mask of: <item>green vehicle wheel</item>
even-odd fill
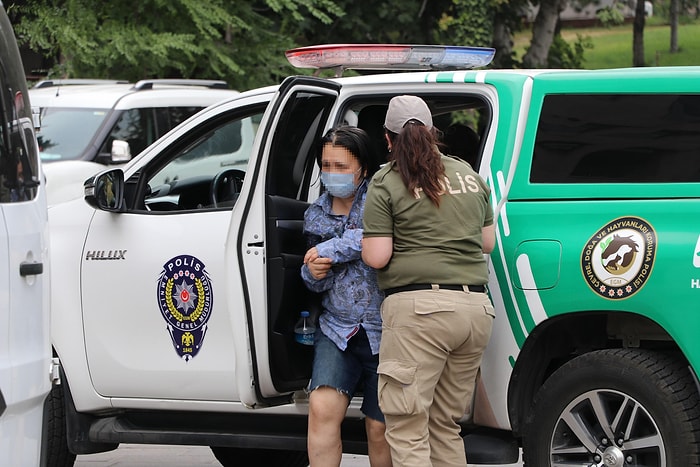
[[[668,467],[697,465],[700,461],[698,433],[700,433],[700,400],[695,382],[684,359],[662,353],[635,349],[611,349],[591,352],[572,359],[552,374],[536,395],[532,412],[525,426],[523,456],[526,467],[553,467],[567,465],[614,467]]]

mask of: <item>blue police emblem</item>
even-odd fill
[[[196,356],[201,348],[207,328],[206,324],[210,317],[213,303],[212,283],[203,263],[195,257],[187,255],[182,255],[173,258],[166,262],[158,280],[157,292],[159,308],[164,318],[176,352],[186,361]]]

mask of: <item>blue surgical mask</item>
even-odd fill
[[[355,173],[339,173],[327,172],[321,171],[321,180],[326,189],[332,196],[340,198],[348,198],[354,194],[358,187],[355,183]]]

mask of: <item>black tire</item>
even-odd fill
[[[55,384],[52,388],[44,404],[44,422],[43,445],[42,449],[46,467],[71,467],[75,464],[76,455],[69,451],[67,444],[67,439],[65,410],[64,391],[63,386]]]
[[[251,449],[227,447],[216,447],[212,446],[211,449],[216,459],[221,463],[223,467],[245,467],[253,465],[264,466],[287,467],[307,467],[309,463],[307,452],[303,451],[278,450],[270,449]]]
[[[532,411],[525,424],[523,451],[524,464],[529,467],[549,467],[559,465],[592,465],[616,467],[658,467],[697,466],[699,461],[700,397],[687,365],[683,360],[661,353],[636,349],[612,349],[592,352],[573,359],[554,372],[546,381],[536,395]]]

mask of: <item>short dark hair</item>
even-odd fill
[[[329,129],[324,136],[320,139],[317,154],[317,163],[321,166],[323,147],[329,143],[333,145],[342,147],[350,151],[353,156],[356,157],[366,175],[364,177],[370,179],[379,168],[379,163],[368,135],[363,129],[352,126],[344,125]]]

